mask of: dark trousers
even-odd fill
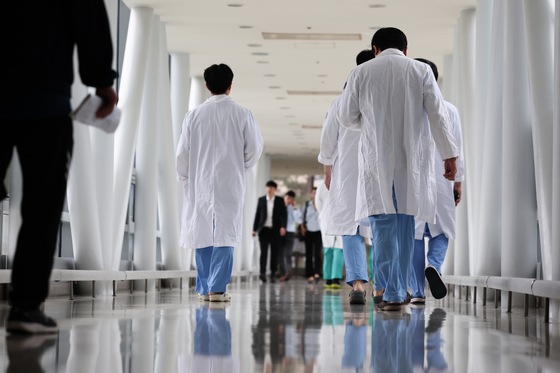
[[[260,274],[266,274],[266,268],[268,256],[268,248],[270,244],[270,264],[271,274],[273,277],[277,269],[278,263],[278,258],[280,238],[279,232],[274,229],[263,227],[259,234],[259,239],[261,251],[260,256]]]
[[[284,236],[281,237],[281,243],[279,253],[279,258],[281,277],[292,271],[292,255],[294,243],[294,232],[287,232]]]
[[[13,306],[29,308],[38,307],[47,297],[61,214],[66,193],[67,178],[73,147],[73,132],[72,121],[68,116],[52,118],[4,123],[0,124],[0,202],[7,194],[3,182],[15,146],[17,150],[22,170],[23,182],[23,196],[21,208],[22,224],[18,237],[16,251],[13,263],[11,301]]]
[[[316,232],[306,231],[305,237],[306,259],[306,277],[311,277],[317,274],[322,275],[322,238],[320,230]]]

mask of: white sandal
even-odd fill
[[[231,296],[225,292],[221,294],[215,294],[209,295],[209,301],[212,302],[230,302],[231,300]]]

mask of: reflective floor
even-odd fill
[[[308,285],[304,280],[292,281],[285,284],[249,284],[231,285],[229,290],[233,299],[231,305],[199,303],[193,290],[164,290],[159,293],[120,294],[116,297],[85,298],[72,301],[64,299],[49,300],[46,304],[46,312],[57,319],[62,329],[58,335],[25,338],[3,335],[0,341],[0,363],[7,372],[73,372],[194,373],[215,372],[419,372],[560,372],[560,327],[559,323],[543,324],[535,309],[527,319],[519,309],[510,314],[490,306],[484,307],[449,297],[442,301],[429,300],[425,307],[405,307],[404,312],[372,312],[371,296],[366,306],[348,306],[348,288],[343,291],[326,291],[322,284]],[[8,308],[0,305],[2,320],[6,317]]]

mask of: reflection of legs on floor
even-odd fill
[[[360,369],[363,367],[366,355],[366,350],[367,342],[366,344],[367,325],[359,326],[347,325],[344,340],[344,354],[342,358],[342,369],[351,367],[356,369]]]
[[[407,326],[408,322],[406,315],[400,314],[375,313],[373,322],[371,349],[372,347],[371,360],[371,364],[373,372],[385,372],[389,373],[406,372],[412,372],[411,349],[411,339],[410,332]]]
[[[411,315],[410,330],[411,336],[411,355],[412,363],[414,367],[421,367],[423,372],[424,362],[424,335],[425,321],[424,308],[411,308]]]

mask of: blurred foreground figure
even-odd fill
[[[209,66],[204,72],[204,78],[212,96],[201,105],[187,113],[184,120],[177,151],[177,168],[178,178],[184,184],[184,202],[182,216],[181,246],[188,249],[196,249],[197,282],[196,290],[201,300],[223,302],[232,300],[226,292],[226,285],[230,282],[233,265],[233,251],[235,246],[240,246],[242,235],[242,219],[245,190],[245,174],[252,172],[263,150],[263,141],[256,120],[250,110],[238,105],[229,97],[234,73],[226,64]]]
[[[47,297],[61,214],[66,193],[67,178],[73,149],[73,132],[70,101],[73,78],[73,48],[77,46],[80,76],[84,85],[97,88],[96,93],[105,102],[96,113],[98,118],[104,118],[112,112],[118,98],[112,86],[116,74],[112,69],[112,46],[108,20],[103,0],[64,1],[60,0],[22,1],[4,3],[4,10],[14,24],[3,35],[2,44],[6,52],[0,63],[0,68],[4,73],[0,105],[2,116],[0,120],[0,181],[4,179],[15,148],[19,157],[23,178],[22,222],[13,263],[11,300],[12,306],[6,329],[13,333],[48,333],[57,331],[57,324],[38,308]],[[8,195],[4,185],[0,182],[0,201]]]

